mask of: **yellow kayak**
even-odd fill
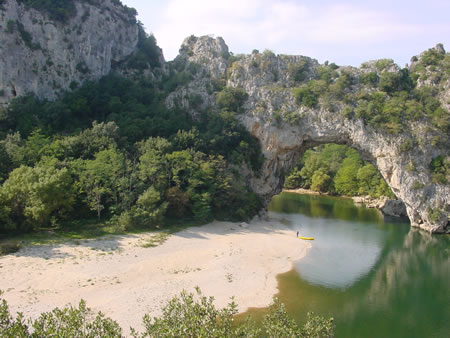
[[[306,237],[298,236],[299,239],[308,240],[314,240],[314,238],[312,237]]]

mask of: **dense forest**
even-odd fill
[[[335,195],[357,196],[359,195],[375,197],[386,196],[393,198],[395,197],[378,171],[373,165],[362,160],[360,154],[355,150],[344,145],[326,144],[307,150],[296,166],[286,175],[285,188],[289,189],[302,188],[309,189],[319,192],[326,192]]]
[[[169,223],[171,219],[190,219],[203,223],[213,218],[237,220],[248,219],[262,207],[261,201],[242,180],[238,172],[244,163],[257,174],[263,161],[258,142],[238,122],[236,115],[243,112],[242,107],[248,96],[244,89],[225,87],[225,79],[210,81],[207,94],[215,94],[216,106],[201,110],[202,98],[198,95],[188,95],[189,106],[199,112],[194,117],[177,102],[169,110],[165,103],[169,94],[199,76],[201,66],[178,58],[167,64],[167,69],[162,70],[155,38],[140,27],[138,50],[114,72],[97,82],[71,83],[71,90],[52,102],[29,96],[14,99],[7,108],[0,108],[0,233],[16,233],[57,226],[70,228],[73,221],[94,218],[114,224],[119,231],[158,226]],[[359,77],[333,64],[326,63],[314,70],[316,78],[309,80],[303,76],[310,71],[301,61],[289,70],[293,76],[292,91],[299,105],[340,111],[348,119],[361,119],[367,125],[393,135],[407,129],[413,121],[425,121],[433,136],[433,144],[441,147],[448,141],[449,115],[439,101],[436,88],[445,84],[450,75],[450,56],[443,50],[431,49],[415,60],[411,70],[391,71],[397,67],[391,60],[378,60],[375,65],[377,72],[362,72]],[[337,145],[325,145],[308,151],[286,178],[286,188],[304,188],[341,195],[394,196],[373,165],[363,162],[356,151]],[[441,155],[429,163],[434,182],[446,184],[450,169],[448,161]],[[54,9],[47,1],[24,1],[27,5],[51,13]],[[413,135],[402,147],[407,151],[422,141]],[[283,116],[285,122],[295,124],[299,115]],[[240,58],[229,56],[229,65]]]
[[[239,179],[238,170],[243,162],[257,172],[262,160],[258,142],[238,123],[233,112],[226,107],[205,112],[196,120],[180,108],[167,109],[164,102],[168,92],[164,86],[171,80],[170,75],[161,83],[142,76],[134,81],[112,74],[96,82],[90,82],[52,102],[29,96],[16,99],[7,108],[0,111],[0,232],[21,232],[57,225],[70,227],[72,220],[95,218],[111,221],[121,232],[132,228],[160,226],[172,218],[188,218],[202,223],[214,218],[225,219],[245,219],[255,214],[261,207],[260,199]],[[218,98],[222,97],[223,88],[218,88]]]

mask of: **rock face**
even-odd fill
[[[449,186],[432,179],[429,163],[438,156],[448,160],[450,145],[449,136],[429,129],[428,123],[416,122],[406,131],[393,135],[366,125],[362,119],[347,118],[344,101],[331,103],[322,102],[318,105],[300,105],[293,92],[294,88],[305,85],[310,79],[318,79],[321,67],[316,60],[302,56],[276,55],[269,51],[236,56],[230,54],[227,46],[221,38],[191,36],[185,40],[175,61],[162,66],[160,71],[180,77],[166,101],[168,107],[181,107],[189,111],[194,117],[209,109],[216,109],[216,93],[224,87],[244,89],[248,96],[244,105],[238,109],[238,118],[251,134],[259,140],[265,160],[259,173],[254,173],[248,168],[242,168],[241,173],[253,190],[261,196],[266,203],[283,188],[284,177],[307,148],[326,143],[346,144],[358,150],[364,158],[376,166],[396,196],[404,202],[411,225],[433,232],[448,232],[450,193]],[[54,99],[60,93],[90,79],[97,79],[109,73],[114,64],[124,61],[137,50],[139,39],[139,26],[136,22],[135,14],[115,0],[74,0],[76,11],[67,22],[51,20],[46,13],[25,7],[19,0],[2,0],[0,6],[0,104],[7,104],[12,98],[32,93],[41,98]],[[401,79],[402,74],[398,66],[384,62],[368,62],[360,68],[338,67],[331,68],[344,82],[332,84],[345,96],[360,91],[363,75],[381,76],[380,66],[386,63],[383,70],[391,73],[387,80]],[[437,76],[431,67],[422,69],[424,76],[418,79],[418,85],[434,86],[443,107],[449,108],[450,80]],[[445,57],[445,51],[438,46],[434,53]],[[365,88],[365,95],[370,95],[370,89]],[[346,84],[345,77],[354,79]]]
[[[382,197],[374,199],[369,196],[356,196],[352,197],[353,201],[357,204],[364,204],[366,207],[379,209],[385,215],[395,217],[407,217],[406,207],[404,203],[400,200],[389,199],[386,197]]]
[[[448,222],[450,198],[450,187],[445,184],[439,184],[432,181],[429,165],[432,159],[440,155],[448,159],[449,149],[448,138],[440,146],[432,145],[434,134],[428,131],[426,125],[419,123],[411,126],[414,135],[402,131],[396,136],[364,124],[363,119],[348,119],[341,113],[343,106],[326,109],[321,104],[319,108],[310,108],[298,104],[293,94],[293,84],[295,80],[295,66],[299,64],[305,69],[302,76],[307,80],[315,76],[319,65],[317,61],[306,57],[296,56],[275,55],[269,51],[227,58],[223,40],[206,37],[185,39],[179,59],[185,63],[185,69],[195,63],[200,69],[192,82],[169,96],[169,105],[176,99],[195,116],[199,107],[189,107],[189,102],[186,98],[196,93],[202,93],[203,101],[207,105],[214,105],[214,93],[207,90],[209,84],[225,80],[228,87],[243,88],[249,96],[238,118],[251,134],[260,141],[265,160],[259,176],[247,169],[241,171],[253,189],[268,203],[273,196],[281,191],[284,181],[284,174],[289,171],[307,148],[326,143],[345,144],[358,150],[364,159],[370,161],[379,171],[396,196],[404,203],[411,225],[434,233],[448,231]],[[349,73],[357,79],[363,74],[374,71],[375,63],[367,63],[363,68],[341,67],[336,71]],[[409,142],[415,136],[421,140],[419,145],[405,149],[404,144]],[[360,88],[358,82],[346,90],[355,92]],[[445,86],[443,90],[442,97],[449,97],[449,88]],[[390,72],[399,72],[398,66],[391,66]]]
[[[88,2],[79,0],[75,1],[76,15],[68,21],[63,22],[50,19],[47,13],[28,8],[16,0],[4,0],[0,8],[0,104],[8,103],[12,98],[32,93],[41,98],[54,99],[57,93],[68,89],[87,80],[95,80],[109,73],[113,64],[123,60],[135,51],[138,40],[138,26],[135,19],[135,14],[113,0],[93,1]]]
[[[397,217],[403,217],[407,216],[407,213],[406,208],[403,202],[399,200],[387,200],[381,210],[385,215]]]

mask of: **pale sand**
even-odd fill
[[[66,244],[54,246],[35,246],[22,249],[16,254],[0,257],[0,290],[6,292],[3,296],[8,302],[13,313],[20,311],[27,317],[35,318],[42,312],[70,304],[75,305],[83,298],[89,307],[96,312],[101,311],[118,322],[127,332],[130,326],[140,330],[143,315],[148,313],[152,316],[159,315],[161,306],[184,289],[193,293],[196,286],[200,287],[204,295],[215,297],[217,306],[225,306],[233,295],[241,313],[249,307],[263,307],[269,305],[277,291],[276,275],[292,268],[292,263],[304,257],[311,244],[297,239],[294,231],[289,229],[276,220],[251,223],[247,229],[238,224],[226,222],[214,222],[201,227],[192,227],[173,235],[161,246],[146,249],[141,246],[152,234],[117,236],[94,240],[85,240],[78,244]]]

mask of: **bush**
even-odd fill
[[[20,250],[20,244],[14,241],[8,241],[6,242],[0,243],[0,256],[5,255],[11,254],[16,252]]]
[[[370,72],[362,75],[360,79],[361,83],[365,84],[366,85],[376,86],[378,82],[379,78],[376,72]]]
[[[247,99],[248,95],[243,88],[237,88],[227,87],[218,93],[217,92],[216,102],[222,110],[227,110],[233,112],[239,112],[242,106]]]
[[[312,91],[310,87],[306,86],[294,89],[293,94],[296,99],[297,103],[305,106],[310,108],[314,108],[317,105],[318,101],[318,96]]]
[[[275,299],[263,321],[263,328],[258,328],[249,317],[244,324],[235,325],[233,316],[237,313],[237,304],[232,300],[226,307],[219,309],[214,306],[214,297],[205,297],[197,287],[197,295],[183,291],[179,297],[175,297],[163,307],[161,316],[152,318],[148,315],[143,317],[144,332],[141,334],[131,327],[131,336],[136,337],[256,337],[262,336],[279,337],[332,337],[334,333],[333,318],[326,319],[308,312],[306,324],[301,328],[288,315],[283,304]],[[0,298],[0,337],[90,337],[94,338],[107,337],[122,337],[122,330],[118,323],[111,319],[106,317],[100,312],[94,317],[84,301],[80,301],[78,307],[55,308],[53,311],[41,314],[37,320],[25,320],[22,314],[18,314],[15,319],[11,316],[7,302]]]
[[[301,82],[307,79],[308,64],[306,60],[302,59],[295,64],[290,64],[288,67],[288,72],[290,76],[291,79],[295,82]]]
[[[91,317],[90,309],[86,307],[86,303],[82,300],[77,307],[67,307],[63,309],[56,308],[52,311],[47,313],[42,313],[38,319],[34,320],[28,319],[26,321],[20,313],[15,320],[10,314],[8,305],[5,300],[1,300],[0,307],[0,336],[5,337],[99,337],[122,337],[122,330],[118,324],[110,318],[106,318],[100,311],[93,320]]]
[[[153,34],[148,35],[140,24],[138,34],[138,44],[137,46],[138,50],[135,55],[132,56],[128,62],[128,67],[135,69],[141,70],[149,68],[149,66],[154,68],[156,67],[160,67],[160,57],[161,53],[157,44],[156,39]]]
[[[62,22],[66,22],[76,15],[76,9],[75,5],[74,0],[18,0],[18,2],[23,3],[27,6],[48,14],[51,19]]]

